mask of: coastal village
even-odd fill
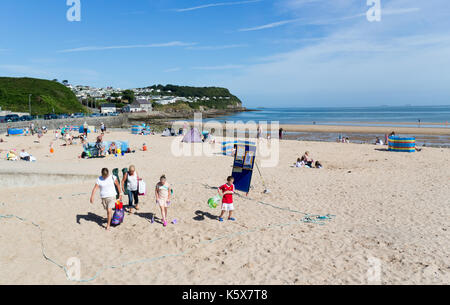
[[[73,85],[64,82],[64,85],[72,91],[80,102],[97,108],[100,103],[101,113],[112,113],[117,111],[117,103],[125,104],[122,109],[122,112],[151,112],[153,109],[152,103],[156,103],[160,105],[166,105],[173,104],[180,102],[190,103],[214,100],[230,100],[229,96],[210,97],[206,96],[193,96],[183,97],[175,95],[170,89],[166,91],[159,89],[154,89],[149,87],[143,88],[124,89],[111,87],[101,88],[91,87],[93,86]],[[134,101],[130,101],[128,96],[123,95],[128,91],[134,97]]]

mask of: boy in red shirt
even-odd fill
[[[222,208],[221,206],[222,211],[220,216],[219,217],[219,221],[223,223],[223,217],[227,210],[229,214],[228,220],[235,221],[236,219],[232,217],[232,214],[234,210],[233,197],[234,190],[235,190],[233,182],[234,182],[234,178],[230,175],[227,179],[227,183],[218,188],[218,192],[220,196],[223,196],[222,201]]]

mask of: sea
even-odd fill
[[[450,105],[448,106],[407,106],[391,107],[387,106],[373,107],[302,107],[280,108],[260,108],[252,109],[256,111],[238,113],[230,116],[217,117],[213,119],[206,119],[206,121],[210,120],[227,121],[241,121],[245,122],[252,121],[277,121],[281,124],[294,124],[307,125],[311,124],[324,125],[345,125],[368,126],[396,126],[405,124],[408,125],[418,125],[420,121],[420,127],[447,127],[450,122]]]
[[[204,121],[209,121],[213,120],[221,122],[230,121],[236,122],[240,121],[245,123],[251,121],[256,123],[267,121],[268,123],[276,121],[282,124],[315,125],[337,125],[360,126],[418,127],[441,128],[449,128],[449,135],[417,135],[416,140],[418,145],[422,146],[445,147],[450,147],[450,105],[448,106],[390,106],[368,107],[302,107],[280,108],[257,108],[253,111],[237,113],[232,115],[227,116],[204,119]],[[286,139],[312,141],[335,141],[340,137],[349,137],[352,143],[371,143],[375,141],[376,137],[384,137],[384,135],[376,134],[350,133],[345,134],[329,133],[297,132],[286,132]]]

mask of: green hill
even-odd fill
[[[41,115],[49,113],[53,113],[53,109],[56,114],[68,113],[87,112],[86,108],[81,105],[72,91],[68,88],[58,82],[40,79],[28,78],[20,78],[0,77],[0,107],[4,110],[8,110],[16,112],[29,112],[29,94],[32,94],[31,103],[32,115]]]

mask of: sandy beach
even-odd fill
[[[450,239],[449,226],[450,204],[450,150],[427,147],[416,153],[391,153],[376,145],[294,141],[281,141],[278,166],[261,168],[268,194],[263,193],[265,188],[259,175],[255,171],[248,197],[241,193],[235,195],[237,221],[217,222],[218,209],[208,208],[207,201],[231,173],[232,158],[220,155],[218,146],[213,156],[177,157],[170,152],[173,141],[180,141],[180,137],[140,136],[121,131],[106,133],[105,141],[127,140],[136,152],[120,157],[109,156],[103,159],[80,160],[81,144],[65,147],[55,145],[55,153],[51,155],[48,148],[54,136],[50,132],[35,144],[36,137],[3,137],[7,142],[0,145],[0,216],[17,216],[21,218],[0,218],[0,256],[1,284],[281,284],[450,284]],[[95,204],[89,204],[90,193],[102,167],[121,169],[135,164],[138,174],[146,181],[149,190],[138,213],[133,215],[126,214],[124,223],[108,232],[104,228],[106,213],[97,194]],[[165,174],[174,189],[174,198],[169,210],[169,218],[179,221],[165,228],[158,222],[150,223],[151,215],[160,218],[159,208],[155,204],[153,188],[161,174]],[[306,150],[324,165],[323,169],[294,168],[293,164]],[[5,161],[5,151],[12,148],[27,151],[37,158],[37,162]],[[81,264],[81,281],[70,281],[63,268],[70,258],[78,258]],[[310,223],[304,217],[308,215],[334,215],[328,220]],[[296,127],[312,130],[327,128],[323,126]],[[150,149],[146,153],[139,150],[144,141]],[[392,128],[379,127],[383,134]],[[398,133],[408,133],[398,126]],[[372,279],[373,270],[380,276]],[[434,133],[441,131],[431,127]],[[422,133],[429,129],[419,128]]]

